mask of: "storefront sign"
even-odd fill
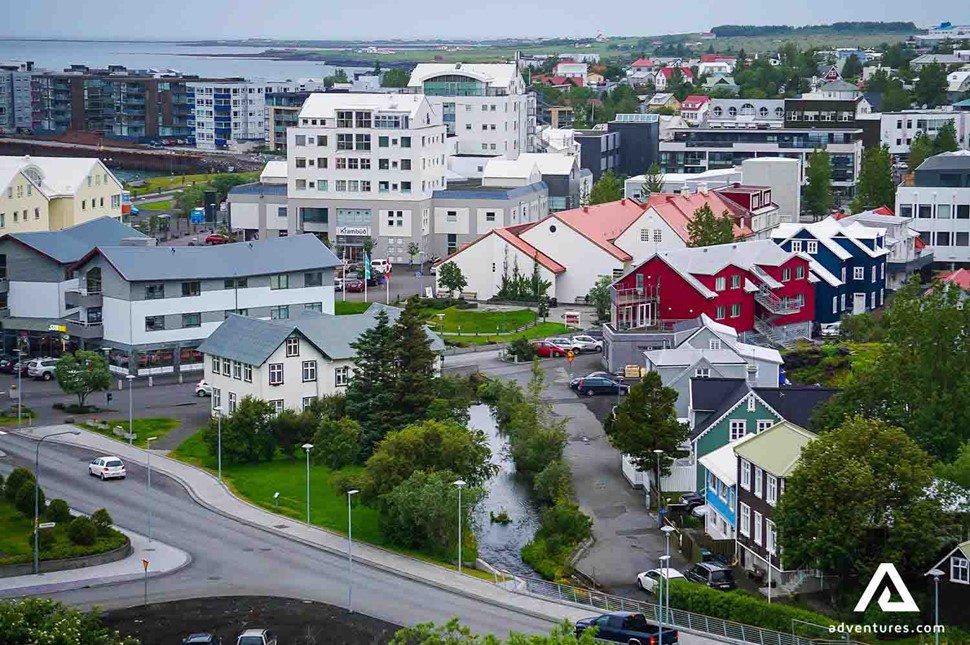
[[[338,226],[336,229],[336,236],[352,236],[363,237],[370,236],[371,232],[370,227],[362,226]]]
[[[66,333],[67,329],[66,325],[58,324],[49,324],[48,331]]]

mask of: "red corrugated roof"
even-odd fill
[[[631,261],[632,257],[625,251],[613,243],[645,210],[644,205],[631,198],[617,201],[564,211],[550,215],[550,218],[556,218],[622,261]]]
[[[631,67],[654,67],[655,63],[651,60],[647,58],[639,58],[631,64]]]
[[[895,216],[894,212],[890,208],[886,206],[881,206],[872,210],[873,213],[881,215],[890,216],[890,217]]]
[[[702,54],[701,57],[700,62],[722,62],[735,61],[737,56],[722,54]]]
[[[965,290],[970,290],[970,272],[966,269],[960,269],[951,273],[941,276],[941,281],[947,283],[955,284]]]
[[[685,98],[685,99],[682,103],[681,109],[695,109],[710,101],[710,97],[703,95],[692,95]]]
[[[552,259],[515,234],[506,229],[499,228],[492,231],[495,234],[528,256],[534,258],[543,266],[554,273],[560,273],[565,272],[566,268],[562,265]]]
[[[659,71],[664,77],[669,79],[672,75],[673,67],[663,67]],[[693,77],[691,69],[688,67],[681,67],[680,69],[685,79],[692,79]]]
[[[687,196],[681,194],[659,193],[651,195],[646,208],[653,208],[666,223],[686,242],[690,237],[687,227],[688,222],[693,220],[694,212],[705,205],[709,206],[714,214],[719,217],[726,211],[736,220],[747,212],[733,201],[713,191],[709,191],[706,195],[699,193],[693,193]],[[742,239],[754,234],[749,226],[741,227],[735,224],[734,231],[735,239]]]

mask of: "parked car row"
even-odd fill
[[[58,362],[58,358],[47,357],[37,358],[22,362],[16,358],[11,356],[0,357],[0,372],[15,375],[19,372],[21,376],[25,376],[48,381],[54,379],[56,366]]]
[[[726,591],[736,588],[736,584],[731,567],[717,562],[698,562],[682,572],[672,568],[657,568],[642,572],[637,577],[637,587],[649,593],[654,593],[659,583],[663,580],[675,580],[679,579],[704,585],[714,589]]]
[[[276,635],[272,631],[264,629],[247,629],[240,634],[236,640],[236,645],[278,645],[278,640]],[[196,633],[190,635],[182,640],[182,645],[222,645],[222,639],[216,635],[211,633]]]

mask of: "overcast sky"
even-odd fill
[[[806,3],[787,0],[697,0],[669,4],[653,0],[613,0],[605,3],[588,0],[275,0],[55,0],[1,0],[0,5],[20,7],[6,12],[0,24],[0,37],[46,37],[170,39],[237,38],[253,37],[319,39],[376,38],[478,38],[546,36],[589,36],[601,31],[609,35],[648,35],[702,31],[718,24],[811,24],[863,20],[911,20],[921,26],[947,20],[957,23],[970,22],[970,12],[966,0],[935,0],[916,3],[902,0],[815,0]]]

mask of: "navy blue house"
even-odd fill
[[[856,222],[844,224],[831,217],[816,223],[808,224],[782,224],[771,232],[772,239],[785,250],[804,253],[811,257],[813,273],[819,277],[816,287],[816,303],[815,322],[822,324],[836,322],[846,315],[863,313],[880,307],[884,304],[886,279],[886,264],[889,251],[886,247],[886,229],[866,226]]]

